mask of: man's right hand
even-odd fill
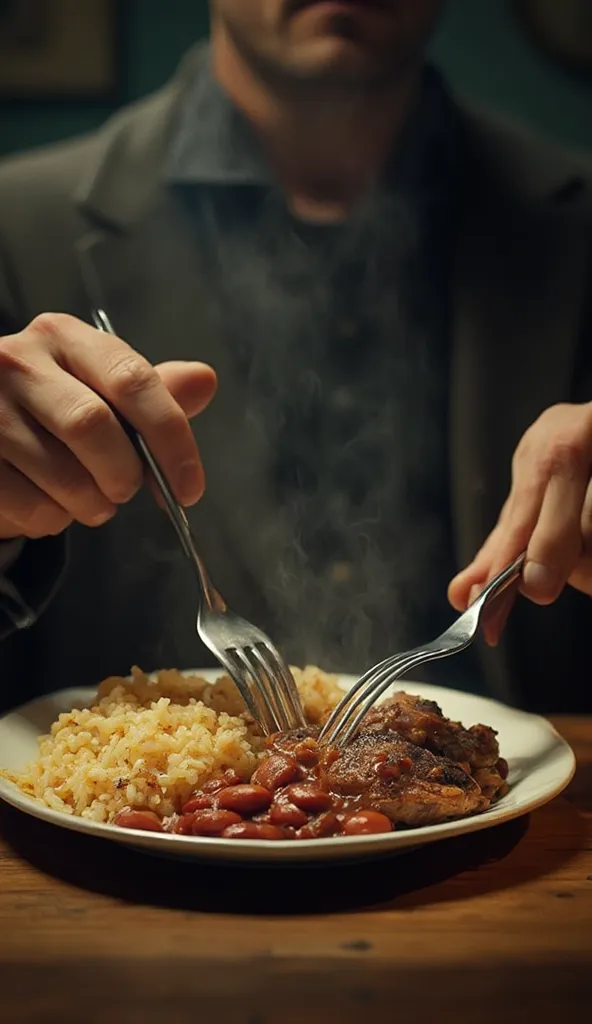
[[[160,464],[180,503],[187,506],[196,502],[203,492],[204,478],[200,458],[188,419],[203,410],[216,392],[216,373],[203,363],[172,362],[153,367],[125,342],[103,333],[67,314],[44,314],[36,318],[23,332],[0,339],[0,540],[15,537],[39,538],[60,533],[74,521],[93,527],[102,525],[115,514],[118,505],[128,502],[143,484],[143,466],[104,397],[142,434]]]

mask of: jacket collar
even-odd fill
[[[86,171],[78,184],[74,199],[81,209],[100,222],[117,230],[129,230],[150,210],[158,191],[171,176],[171,158],[181,122],[192,102],[192,96],[209,75],[209,49],[201,45],[189,52],[172,81],[154,95],[126,109],[107,122],[95,137]],[[529,141],[528,134],[497,118],[481,114],[469,107],[459,105],[460,122],[475,159],[473,169],[487,170],[487,176],[500,187],[531,200],[576,195],[590,180],[590,169],[585,157],[570,156],[553,146]],[[224,129],[225,171],[236,180],[259,182],[269,175],[250,137],[247,145],[252,156],[241,166],[233,165],[229,119]],[[220,177],[221,163],[206,165],[205,160],[201,171],[213,178]],[[239,116],[233,124],[242,138],[250,134]]]

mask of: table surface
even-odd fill
[[[556,718],[554,722],[576,751],[579,769],[567,793],[525,819],[380,861],[313,868],[226,868],[164,861],[114,844],[59,830],[0,804],[0,1019],[7,1024],[105,1024],[166,1022],[170,1024],[318,1024],[415,1020],[470,1021],[479,1024],[523,1024],[536,1014],[537,1023],[587,1018],[591,999],[592,941],[592,718]]]

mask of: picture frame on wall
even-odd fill
[[[115,0],[0,0],[0,100],[41,100],[45,99],[90,100],[107,100],[115,97],[119,84],[119,23]]]

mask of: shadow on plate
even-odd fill
[[[483,831],[421,847],[404,854],[353,862],[300,865],[253,864],[242,866],[162,859],[124,846],[56,828],[0,803],[0,834],[16,854],[40,872],[77,887],[129,903],[203,912],[260,915],[307,915],[345,912],[362,907],[408,907],[468,899],[480,894],[503,890],[553,871],[569,859],[584,840],[582,819],[567,801],[557,801],[550,807],[561,808],[557,822],[557,811],[544,811]],[[549,844],[548,837],[558,826],[569,840],[562,844]]]

